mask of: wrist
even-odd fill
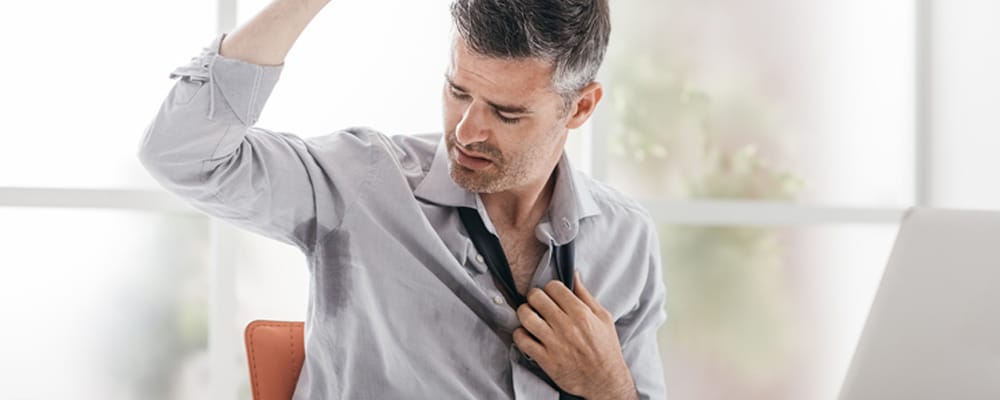
[[[611,389],[607,388],[603,391],[593,396],[582,396],[587,400],[639,400],[638,392],[634,385],[633,385],[630,380],[628,384],[619,386]]]
[[[628,367],[624,366],[621,373],[614,374],[614,379],[601,385],[597,385],[591,392],[581,396],[588,400],[639,400],[638,393]]]

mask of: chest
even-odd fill
[[[501,244],[510,267],[518,292],[524,294],[530,286],[532,278],[541,258],[545,254],[547,247],[537,240],[532,232],[519,232],[514,230],[498,228]]]

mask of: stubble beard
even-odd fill
[[[454,158],[454,148],[459,145],[455,142],[454,133],[448,133],[446,139],[449,161],[450,177],[459,186],[474,193],[496,193],[506,191],[525,184],[530,180],[533,163],[539,163],[544,157],[544,148],[537,146],[529,148],[529,152],[508,157],[486,143],[476,143],[462,148],[491,157],[493,164],[483,170],[473,170],[459,164]]]

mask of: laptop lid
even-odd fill
[[[1000,399],[1000,212],[912,209],[903,218],[893,250],[840,393],[840,400],[922,400]]]

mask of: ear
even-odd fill
[[[594,112],[603,95],[603,89],[600,83],[596,82],[592,82],[580,90],[577,98],[573,104],[566,125],[567,129],[576,129],[584,124]]]

